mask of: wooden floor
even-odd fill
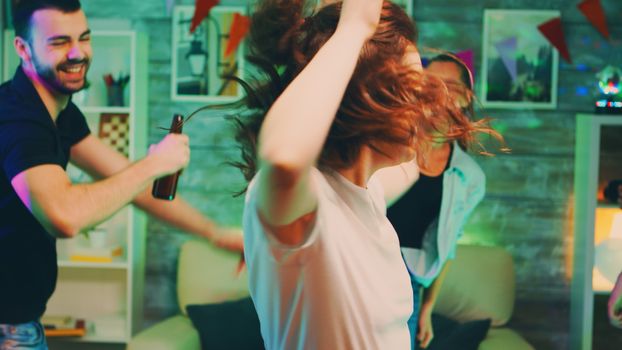
[[[610,325],[607,314],[607,305],[608,295],[600,295],[595,297],[594,312],[594,321],[593,344],[592,350],[622,350],[622,330],[614,327]]]
[[[512,318],[508,324],[508,327],[519,333],[537,350],[569,350],[569,345],[569,303],[567,300],[563,301],[523,301],[517,300]]]
[[[570,348],[569,337],[569,320],[570,314],[568,301],[517,301],[513,316],[507,326],[521,334],[536,350],[566,350]],[[594,326],[592,350],[622,350],[622,329],[618,329],[610,325],[607,316],[607,302],[608,296],[602,295],[595,298],[594,309]]]

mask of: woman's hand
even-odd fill
[[[427,348],[434,336],[432,322],[431,318],[432,312],[432,308],[422,305],[419,320],[417,332],[417,339],[421,348]]]
[[[618,278],[609,298],[608,303],[608,314],[610,322],[612,325],[618,328],[622,328],[622,272],[618,277]]]
[[[343,0],[338,28],[345,26],[352,26],[354,27],[368,38],[372,37],[375,32],[380,20],[380,16],[383,4],[383,0]]]

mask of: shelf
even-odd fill
[[[110,263],[100,263],[82,262],[78,262],[66,260],[58,260],[58,266],[62,268],[83,268],[106,269],[128,269],[129,266],[127,262],[121,259],[118,261],[114,261]]]
[[[569,338],[570,350],[592,350],[595,315],[602,316],[602,310],[594,309],[594,296],[609,296],[620,271],[622,257],[619,253],[622,248],[622,232],[616,228],[616,219],[621,212],[617,204],[604,202],[602,184],[617,177],[622,169],[619,162],[609,160],[612,154],[616,154],[622,145],[619,135],[622,127],[622,118],[611,118],[610,116],[579,114],[576,118],[575,132],[574,197],[574,234],[573,273],[571,289],[570,327]]]
[[[78,106],[79,108],[84,114],[91,113],[99,114],[104,113],[125,113],[130,114],[132,108],[128,107],[106,106]]]
[[[131,337],[143,324],[143,303],[146,220],[144,214],[129,205],[96,226],[108,232],[107,246],[122,248],[122,254],[83,254],[87,256],[114,256],[113,261],[103,262],[69,260],[72,253],[76,253],[76,247],[93,247],[92,243],[82,234],[68,240],[57,240],[57,251],[58,277],[56,289],[47,304],[46,315],[64,315],[87,320],[92,326],[85,336],[79,338],[63,337],[54,337],[49,340],[72,345],[67,347],[59,343],[58,349],[87,349],[86,343],[103,343],[109,346],[127,343]],[[93,30],[91,43],[94,59],[88,73],[90,88],[72,95],[72,100],[82,112],[93,135],[98,137],[103,114],[128,115],[128,130],[123,136],[127,141],[126,154],[133,159],[142,156],[147,148],[148,134],[148,65],[143,63],[148,61],[149,46],[147,34],[127,30],[119,31],[113,30],[105,31]],[[10,79],[19,63],[19,58],[12,47],[13,32],[7,29],[4,33],[3,51],[4,57],[0,70],[6,79]],[[116,77],[129,75],[130,79],[123,93],[122,106],[109,106],[108,89],[103,77],[109,74]],[[93,178],[69,163],[67,172],[73,183],[91,182]],[[118,141],[122,136],[111,132],[105,141]]]
[[[120,344],[124,344],[128,342],[127,337],[113,337],[99,336],[96,334],[92,335],[88,334],[83,337],[75,338],[65,338],[68,340],[79,342],[84,342],[103,343]]]
[[[74,342],[86,342],[109,343],[126,343],[128,339],[126,332],[126,327],[127,325],[125,319],[122,315],[116,315],[112,316],[104,317],[86,321],[90,323],[87,327],[89,330],[85,336],[81,337],[52,337],[48,339],[56,339]]]

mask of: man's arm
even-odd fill
[[[72,237],[85,228],[95,225],[109,217],[131,201],[157,177],[176,172],[187,164],[189,159],[188,138],[183,135],[169,135],[155,147],[150,155],[139,161],[132,164],[126,163],[105,179],[89,184],[72,184],[64,170],[59,165],[45,164],[30,168],[14,176],[11,182],[14,189],[24,204],[44,227],[53,235],[61,238]],[[77,156],[81,161],[89,157],[95,159],[101,157],[105,159],[106,155],[97,153],[91,154],[86,150],[99,141],[93,136],[89,135],[72,148],[72,157]]]
[[[134,198],[133,203],[149,214],[179,229],[210,240],[216,245],[226,249],[241,251],[243,246],[241,230],[237,229],[229,229],[220,227],[206,217],[179,196],[172,201],[168,201],[156,199],[151,195],[152,183],[150,183]],[[88,137],[72,148],[72,162],[96,178],[106,178],[122,171],[131,165],[130,161],[125,157],[105,144],[95,137]]]

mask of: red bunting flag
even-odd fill
[[[589,21],[605,38],[609,39],[609,33],[605,15],[600,0],[585,0],[577,5],[578,9],[582,12]]]
[[[219,3],[219,0],[196,0],[195,5],[195,9],[190,28],[190,33],[193,33],[198,25],[208,16],[211,9]]]
[[[250,18],[246,16],[242,15],[238,13],[234,13],[234,15],[231,26],[229,34],[229,39],[225,50],[224,57],[227,57],[231,54],[237,50],[237,48],[248,32],[250,27]]]
[[[562,28],[561,17],[557,17],[539,25],[538,29],[548,40],[560,53],[563,58],[569,63],[572,64],[572,62],[565,39],[564,34]]]
[[[464,62],[464,63],[467,67],[470,73],[471,85],[472,86],[474,86],[474,81],[473,81],[475,73],[474,68],[473,59],[474,55],[473,54],[473,50],[469,49],[470,50],[466,50],[455,53],[455,56]]]

